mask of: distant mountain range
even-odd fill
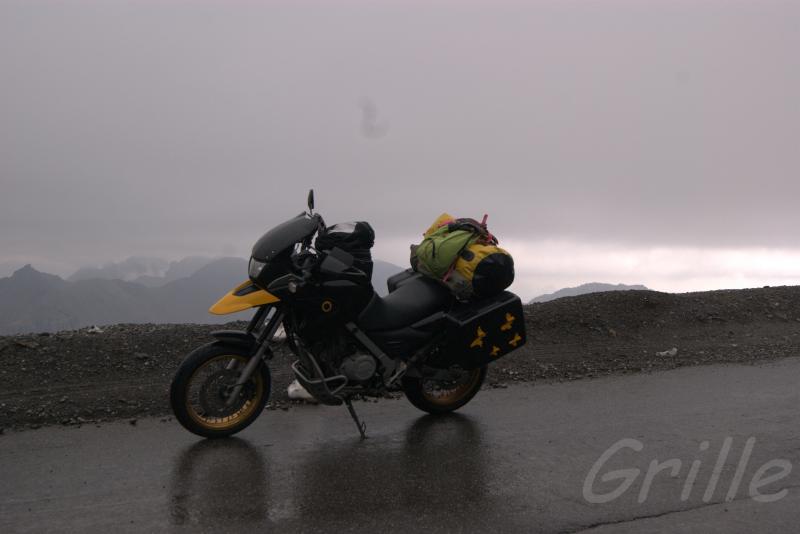
[[[592,293],[611,291],[640,290],[649,290],[643,285],[608,284],[606,283],[587,283],[576,287],[566,288],[561,289],[553,293],[540,295],[529,301],[529,303],[534,303],[547,302],[558,298],[575,296]]]
[[[151,287],[158,287],[172,281],[187,277],[219,258],[195,256],[169,262],[161,258],[139,257],[131,257],[119,262],[112,262],[99,267],[82,267],[66,280],[75,281],[94,279],[119,280],[134,282]]]
[[[251,312],[222,316],[210,315],[207,310],[214,302],[247,277],[247,261],[241,258],[189,258],[176,262],[153,259],[133,258],[103,267],[80,269],[66,280],[54,275],[41,272],[28,265],[16,270],[10,277],[0,278],[0,335],[34,332],[49,332],[95,325],[122,323],[219,323],[250,318]],[[403,268],[381,261],[375,261],[372,284],[381,295],[386,293],[386,278]]]

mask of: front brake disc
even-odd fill
[[[238,379],[239,372],[235,370],[222,369],[215,372],[207,377],[200,389],[199,402],[205,414],[210,416],[221,417],[234,413],[239,409],[244,402],[245,396],[240,394],[239,399],[228,405],[229,396]]]

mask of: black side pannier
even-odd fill
[[[509,292],[503,292],[490,298],[459,305],[446,314],[447,324],[445,331],[444,351],[447,358],[454,363],[458,363],[467,370],[487,364],[524,345],[526,341],[525,321],[523,308],[519,297]]]
[[[341,223],[328,227],[317,236],[313,247],[320,251],[326,251],[337,247],[351,254],[354,258],[354,266],[362,271],[371,279],[373,267],[371,252],[375,236],[374,231],[369,223],[362,221],[357,222]]]

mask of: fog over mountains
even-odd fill
[[[240,258],[205,258],[193,257],[174,262],[151,258],[133,258],[96,268],[82,268],[66,279],[38,271],[29,264],[17,270],[9,277],[0,278],[0,335],[35,332],[49,332],[95,325],[123,323],[219,323],[250,318],[252,311],[218,317],[208,313],[208,308],[222,296],[247,278],[247,260]],[[381,261],[375,261],[372,284],[379,293],[386,293],[386,278],[403,268]]]

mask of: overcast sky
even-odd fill
[[[799,282],[800,274],[800,178],[800,3],[767,1],[630,1],[435,2],[76,1],[0,0],[0,268],[26,263],[63,276],[78,267],[141,255],[175,258],[195,254],[245,256],[262,231],[303,210],[307,188],[315,187],[318,207],[328,221],[367,220],[377,229],[377,256],[405,266],[409,245],[441,211],[477,218],[488,212],[490,226],[517,259],[517,290],[525,296],[587,281],[643,283],[656,289],[677,291]]]

